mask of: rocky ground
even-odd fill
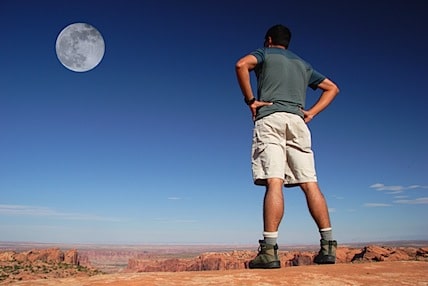
[[[227,251],[211,248],[209,252],[198,253],[199,248],[174,246],[149,248],[106,249],[102,248],[90,249],[86,248],[81,252],[74,249],[62,250],[55,248],[14,251],[8,250],[0,251],[0,284],[27,285],[71,285],[75,286],[82,285],[94,286],[101,285],[160,285],[164,286],[175,285],[314,285],[428,285],[428,244],[408,245],[371,245],[360,247],[341,246],[337,251],[337,263],[333,265],[314,265],[312,261],[316,253],[316,249],[282,250],[280,254],[282,268],[274,270],[248,270],[248,261],[256,255],[256,251],[241,249],[226,249]],[[103,272],[100,268],[109,270]]]
[[[229,270],[244,269],[248,268],[248,263],[257,253],[253,251],[243,250],[239,251],[238,250],[227,252],[212,252],[204,253],[196,257],[188,258],[167,258],[139,257],[129,259],[127,267],[125,271],[132,272],[170,272],[193,271],[222,270]],[[336,254],[336,263],[359,263],[370,262],[393,261],[423,261],[428,262],[428,247],[396,247],[386,246],[370,245],[361,248],[343,247],[338,248]],[[313,265],[313,260],[318,251],[280,251],[279,255],[282,267]]]
[[[21,252],[9,251],[0,252],[0,284],[5,284],[20,281],[43,279],[84,276],[82,277],[88,277],[102,273],[89,265],[85,266],[80,264],[78,251],[74,249],[63,251],[57,248],[53,248],[51,249],[35,249]]]
[[[86,278],[81,277],[43,280],[23,281],[14,283],[14,285],[29,286],[116,286],[138,286],[142,285],[169,286],[184,285],[188,286],[221,285],[240,285],[251,286],[286,285],[317,286],[321,285],[332,286],[349,286],[372,285],[380,286],[403,285],[419,286],[428,285],[428,262],[416,261],[397,261],[393,262],[375,262],[354,264],[316,265],[283,268],[272,270],[250,270],[248,269],[194,272],[160,272],[126,273],[99,275]]]

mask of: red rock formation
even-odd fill
[[[64,252],[57,248],[53,248],[49,249],[34,249],[29,251],[18,253],[11,251],[0,253],[0,260],[5,262],[10,261],[22,262],[33,263],[37,261],[41,262],[50,263],[65,263],[75,265],[79,265],[79,258],[78,253],[75,249]]]
[[[385,247],[373,245],[371,245],[363,248],[361,252],[355,254],[353,259],[351,260],[352,262],[363,261],[399,261],[416,260],[420,260],[424,258],[424,253],[426,253],[423,248],[418,249],[410,247],[406,248],[389,247]]]
[[[64,253],[64,263],[75,265],[80,265],[79,255],[78,254],[77,250],[73,249],[71,250],[69,250]]]
[[[0,253],[0,284],[7,283],[12,283],[17,281],[39,279],[45,279],[66,277],[75,276],[89,276],[99,274],[98,270],[87,267],[81,267],[79,263],[79,257],[78,253],[75,249],[69,250],[64,252],[57,248],[52,248],[50,249],[35,249],[19,253],[11,251]]]
[[[82,259],[75,249],[62,252],[56,248],[50,249],[39,249],[18,253],[11,251],[0,252],[0,284],[20,281],[42,279],[41,281],[46,281],[51,279],[71,277],[88,277],[101,273],[95,269],[81,267]],[[204,272],[197,277],[203,277],[207,273],[213,273],[207,270],[227,271],[231,269],[242,270],[248,267],[248,263],[257,253],[253,251],[239,250],[223,252],[206,252],[199,255],[194,253],[190,256],[188,251],[183,257],[195,256],[191,258],[177,258],[179,252],[171,253],[166,247],[163,252],[141,253],[141,249],[134,252],[135,258],[129,259],[128,268],[124,271],[110,272],[128,275],[123,272],[159,272],[152,275],[182,275],[178,273],[164,273],[168,272]],[[402,268],[403,262],[413,263],[421,269],[426,269],[428,260],[428,247],[389,247],[374,245],[370,245],[362,248],[341,247],[337,249],[337,263],[336,267],[340,268],[350,263],[380,262],[390,265],[398,265],[392,273],[405,273]],[[313,264],[313,259],[316,254],[316,251],[279,251],[282,266],[287,273],[287,278],[296,266],[308,265]],[[372,273],[381,266],[369,269],[359,268],[366,274],[370,271],[370,275],[360,275],[355,276],[371,280],[359,285],[370,285],[376,280]],[[270,273],[253,271],[248,272],[233,271],[229,273],[238,273],[235,279],[248,278],[247,273]],[[416,271],[415,281],[426,281],[426,271],[422,274]],[[118,257],[112,249],[108,257],[119,258],[121,262],[124,257],[132,253],[123,253]],[[325,275],[323,267],[308,266],[306,269],[319,270]],[[78,285],[92,285],[83,282],[76,284],[76,280],[70,280],[70,286]],[[300,285],[299,279],[301,272],[296,278],[294,285]],[[145,285],[150,283],[133,283],[124,285]],[[270,279],[275,276],[266,275],[263,280]],[[183,277],[196,277],[191,274],[183,274]],[[338,282],[333,285],[343,285],[343,279]],[[118,280],[109,285],[120,285]],[[131,275],[142,275],[142,273],[127,273]],[[200,285],[201,280],[195,280],[196,285]],[[48,285],[64,285],[54,282]],[[27,285],[36,285],[29,281]],[[258,285],[245,283],[241,285]],[[74,264],[72,267],[63,264]],[[219,281],[219,285],[226,284]],[[209,274],[214,277],[218,274]],[[415,277],[410,275],[407,279]],[[277,285],[278,280],[272,285]],[[246,273],[243,277],[240,273]],[[307,279],[313,279],[312,275]],[[179,285],[174,283],[168,285]],[[330,270],[335,268],[329,267]],[[95,284],[100,285],[105,283]]]
[[[194,258],[178,259],[180,258],[168,259],[143,259],[135,258],[129,259],[128,263],[127,272],[164,272],[195,271],[218,270],[243,269],[248,268],[248,263],[257,253],[253,251],[232,251],[234,252],[212,253],[214,252],[206,253]],[[360,249],[356,249],[344,247],[338,247],[337,253],[336,263],[367,262],[372,261],[397,261],[420,260],[428,261],[428,248],[408,248],[386,247],[372,245]],[[318,253],[311,251],[305,251],[297,252],[280,252],[279,254],[281,261],[282,267],[309,265],[313,264],[314,256]]]
[[[423,247],[425,248],[419,248],[416,252],[416,257],[419,258],[421,259],[419,260],[424,260],[428,259],[428,247]]]
[[[14,257],[16,253],[12,251],[6,251],[1,253],[0,254],[0,262],[6,262],[13,261],[14,259]]]

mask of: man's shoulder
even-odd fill
[[[265,54],[266,48],[258,48],[254,50],[249,54],[256,55],[260,55]]]

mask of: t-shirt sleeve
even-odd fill
[[[312,72],[309,81],[308,86],[314,90],[316,90],[318,86],[318,85],[327,77],[315,70],[312,70]]]
[[[249,53],[257,58],[257,62],[258,64],[263,62],[265,58],[265,56],[264,49],[262,48],[258,48],[260,49],[254,50],[253,52]]]

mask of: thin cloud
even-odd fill
[[[413,205],[418,204],[428,204],[428,197],[422,197],[420,198],[419,198],[411,200],[407,200],[401,199],[403,200],[398,200],[394,201],[394,203],[401,204],[409,204]]]
[[[404,199],[409,197],[405,195],[404,195],[398,195],[393,197],[396,199]]]
[[[73,213],[59,212],[53,209],[46,207],[33,206],[23,205],[0,205],[0,215],[15,216],[30,216],[47,217],[63,219],[70,220],[75,220],[98,221],[121,221],[115,218],[110,218],[87,214]]]
[[[179,197],[169,197],[166,199],[171,200],[181,200],[181,198]]]
[[[365,202],[364,207],[388,207],[392,206],[391,204],[381,203],[366,203]]]
[[[396,185],[392,185],[388,186],[380,183],[377,183],[370,186],[370,188],[372,188],[378,191],[385,191],[389,194],[396,194],[401,193],[407,190],[418,189],[428,189],[428,186],[420,185],[412,185],[406,186]]]

